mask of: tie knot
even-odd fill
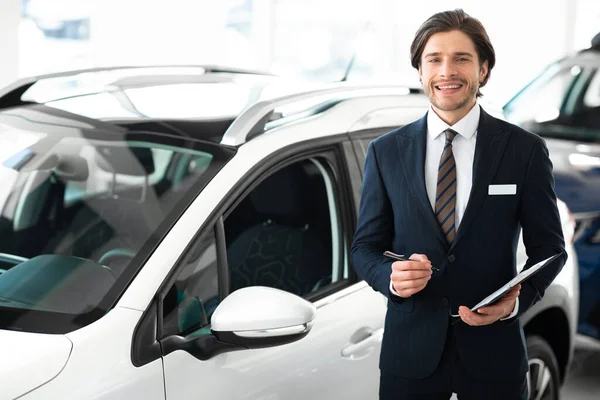
[[[451,129],[448,129],[444,131],[447,141],[452,142],[454,138],[455,138],[458,133],[455,131]]]

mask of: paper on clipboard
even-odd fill
[[[492,304],[498,300],[516,286],[523,282],[561,255],[563,253],[559,253],[544,260],[536,264],[525,270],[524,270],[500,288],[485,298],[472,308],[470,310],[474,312],[478,309]]]

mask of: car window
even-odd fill
[[[581,73],[581,68],[577,67],[559,68],[559,65],[554,65],[549,68],[531,83],[506,105],[504,109],[506,117],[512,122],[518,124],[526,122],[534,121],[538,123],[555,120],[560,116],[561,110],[569,89]]]
[[[600,69],[596,69],[593,77],[586,91],[583,99],[583,103],[585,107],[592,108],[600,107]]]
[[[596,142],[600,137],[600,74],[597,69],[586,68],[575,86],[574,86],[565,110],[565,114],[571,117],[565,119],[560,128],[548,129],[547,136],[557,136],[565,139],[572,140],[590,142]]]
[[[306,297],[341,279],[347,278],[347,268],[340,267],[345,258],[340,255],[340,222],[332,175],[328,170],[326,161],[319,158],[311,158],[285,167],[268,176],[243,199],[224,221],[230,279],[232,292],[243,287],[260,285],[281,289],[297,295]]]
[[[96,131],[63,123],[47,123],[54,111],[39,107],[0,112],[0,178],[3,182],[0,195],[0,328],[43,333],[65,333],[86,325],[101,317],[113,307],[120,293],[142,265],[135,260],[144,260],[186,207],[235,153],[231,150],[211,143],[135,132],[116,132]]]
[[[204,328],[205,333],[210,333],[208,326],[212,315],[219,302],[219,282],[215,236],[211,229],[207,234],[194,242],[192,247],[187,250],[183,260],[183,267],[166,293],[162,303],[162,328],[161,337],[189,332],[196,332]]]

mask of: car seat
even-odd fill
[[[248,286],[266,286],[281,289],[297,295],[303,296],[311,292],[320,280],[331,275],[331,256],[319,239],[317,226],[319,222],[312,219],[309,202],[314,202],[315,193],[310,192],[307,174],[299,163],[278,171],[264,180],[249,195],[249,199],[260,221],[242,231],[227,248],[228,262],[231,273],[231,291]],[[329,220],[320,222],[329,224]],[[226,220],[226,233],[228,228]]]
[[[112,173],[113,177],[108,191],[95,196],[82,199],[70,216],[68,225],[53,245],[53,252],[61,254],[69,254],[94,260],[110,267],[118,276],[145,242],[157,228],[163,217],[157,199],[148,184],[148,176],[154,172],[154,163],[151,150],[147,148],[137,147],[97,146],[95,162],[100,171]],[[141,177],[145,180],[142,185],[123,185],[125,189],[118,189],[117,175],[124,175],[128,177]]]

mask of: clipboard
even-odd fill
[[[524,282],[544,267],[548,265],[563,253],[559,253],[533,265],[529,269],[524,270],[500,288],[482,300],[471,309],[471,311],[476,312],[480,308],[490,305],[494,303],[516,286]]]

